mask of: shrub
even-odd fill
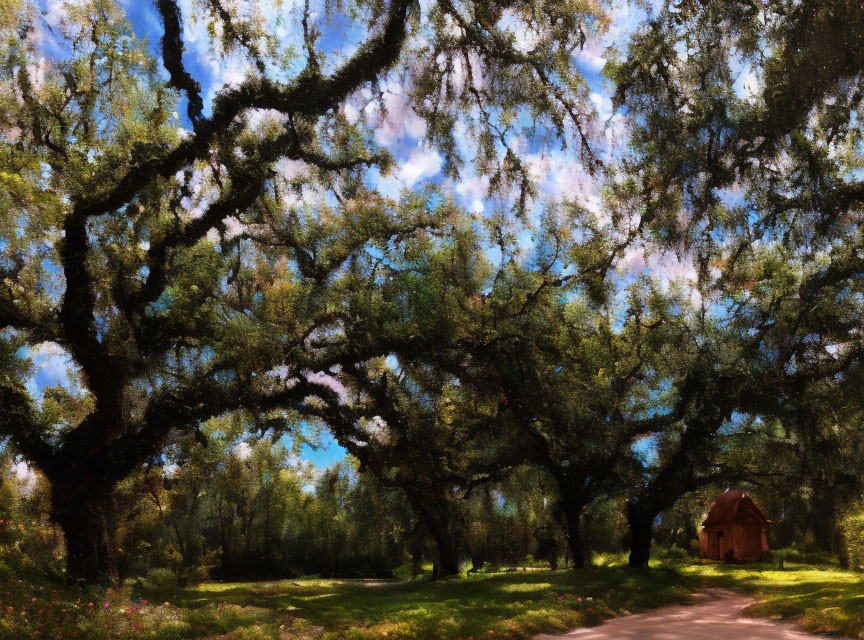
[[[688,551],[677,546],[674,545],[670,547],[662,547],[654,549],[653,554],[654,558],[662,562],[663,564],[676,565],[688,563],[691,561],[691,555]]]
[[[145,584],[149,587],[167,587],[175,584],[175,578],[174,573],[171,569],[165,568],[152,568],[146,573]]]
[[[840,526],[842,537],[843,552],[848,561],[849,568],[855,571],[864,571],[864,513],[858,513],[853,515],[848,516],[841,521]]]

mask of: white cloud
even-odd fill
[[[15,483],[15,487],[20,496],[27,498],[31,496],[35,490],[38,479],[36,472],[24,461],[19,459],[12,466],[12,470]]]
[[[442,161],[440,155],[433,149],[423,144],[419,144],[411,153],[407,161],[402,165],[397,174],[400,181],[406,186],[411,186],[421,178],[433,176],[439,172],[441,167]]]
[[[686,256],[680,258],[673,252],[664,252],[652,267],[665,276],[668,280],[681,281],[687,280],[693,282],[697,281],[697,273],[693,261]]]
[[[630,247],[625,253],[622,260],[624,268],[629,275],[639,275],[645,268],[645,261],[644,248],[640,247]]]
[[[698,289],[692,286],[697,280],[697,272],[691,256],[686,255],[679,257],[673,252],[666,251],[661,253],[653,253],[646,259],[646,271],[660,282],[663,287],[667,289],[673,283],[680,285],[684,291],[689,290],[692,304],[699,304],[700,296]]]
[[[611,153],[625,138],[627,134],[627,122],[624,116],[620,113],[616,113],[606,122],[605,136],[607,143],[607,147],[604,151],[604,156],[607,160],[611,159]]]
[[[657,280],[663,288],[668,288],[670,284],[675,283],[682,285],[685,289],[697,281],[697,272],[691,256],[685,255],[680,257],[670,251],[646,251],[646,247],[637,245],[628,248],[618,262],[617,268],[626,274],[636,276],[647,275]]]
[[[47,0],[44,5],[44,9],[43,18],[47,24],[54,28],[60,27],[69,17],[68,7],[72,4],[66,0]]]
[[[242,234],[246,231],[247,227],[236,218],[232,216],[225,218],[224,223],[226,230],[226,237],[232,238]]]
[[[355,124],[358,120],[360,116],[358,109],[350,103],[346,103],[341,106],[342,113],[345,117],[350,123]]]
[[[463,35],[463,30],[461,26],[459,26],[450,14],[445,14],[444,19],[445,17],[444,31],[448,36],[456,38],[461,38]]]
[[[462,196],[468,199],[484,198],[488,191],[489,177],[485,176],[469,175],[461,180],[456,187],[456,191]]]
[[[576,57],[587,69],[596,73],[602,70],[606,63],[606,59],[603,54],[603,50],[598,42],[592,39],[587,43],[583,49],[577,51]]]
[[[512,35],[514,39],[514,45],[517,50],[523,53],[527,53],[533,50],[539,41],[539,34],[531,27],[524,22],[514,10],[508,9],[503,12],[497,24],[498,28]]]
[[[733,85],[733,89],[738,97],[752,104],[761,96],[763,88],[761,76],[753,70],[752,66],[747,63]]]
[[[471,211],[478,214],[484,212],[484,199],[488,192],[488,188],[489,180],[487,176],[477,176],[472,174],[462,179],[456,186],[456,191],[462,198]]]
[[[545,154],[529,154],[524,157],[525,166],[526,164],[531,179],[540,184],[549,178],[551,170],[551,165],[549,156]]]
[[[426,122],[410,106],[405,95],[399,87],[393,87],[385,94],[384,103],[384,109],[386,113],[383,118],[378,103],[370,102],[364,110],[367,124],[376,128],[374,136],[375,142],[383,146],[389,146],[407,136],[414,139],[422,137],[426,131]],[[348,113],[346,106],[346,118]]]
[[[33,350],[31,356],[36,366],[40,367],[45,365],[47,361],[56,357],[61,357],[68,358],[68,353],[59,344],[52,342],[41,342]]]
[[[604,44],[625,44],[631,35],[646,16],[645,10],[629,0],[618,0],[608,9],[607,14],[610,19],[609,26],[603,37]],[[654,0],[652,13],[656,14],[660,9],[662,5],[658,0]]]
[[[299,177],[304,178],[308,176],[310,172],[310,165],[301,160],[284,158],[276,163],[276,169],[286,180],[291,181]]]
[[[530,156],[530,160],[533,164],[532,171],[538,176],[541,190],[555,201],[569,200],[575,202],[592,213],[600,224],[605,224],[610,221],[610,217],[599,194],[600,190],[595,178],[578,162],[573,160],[562,152],[555,152],[549,156]]]
[[[242,461],[248,459],[252,455],[253,451],[251,446],[247,442],[243,441],[234,446],[232,450],[232,454],[238,459]]]
[[[514,45],[517,50],[523,53],[528,53],[533,51],[540,39],[538,33],[533,28],[521,28],[516,31]]]
[[[595,92],[592,92],[589,97],[590,101],[594,104],[599,116],[604,119],[607,119],[612,116],[612,103],[610,98]]]

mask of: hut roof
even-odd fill
[[[748,516],[765,525],[770,522],[764,515],[752,499],[744,493],[738,490],[727,490],[717,500],[703,523],[704,526],[727,524],[734,522],[739,522]]]

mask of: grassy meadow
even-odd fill
[[[725,587],[753,595],[759,601],[746,612],[749,616],[791,619],[810,631],[852,637],[864,635],[864,575],[842,571],[833,566],[787,563],[783,571],[776,564],[730,565],[672,560],[647,571],[629,570],[616,556],[580,572],[537,570],[483,574],[438,581],[424,579],[402,582],[302,578],[267,582],[208,582],[183,588],[152,588],[129,584],[123,594],[101,595],[95,591],[67,589],[9,578],[0,587],[0,638],[104,639],[293,640],[366,640],[382,638],[401,640],[478,640],[482,637],[524,639],[539,634],[598,624],[607,618],[687,601],[689,594],[706,587]]]
[[[359,640],[385,637],[423,640],[490,637],[527,638],[535,634],[596,624],[609,617],[686,600],[697,581],[691,577],[668,571],[632,572],[616,567],[593,567],[579,573],[564,571],[533,571],[491,574],[433,582],[425,581],[391,584],[376,582],[304,579],[262,583],[209,583],[190,588],[156,592],[151,597],[170,600],[197,618],[202,637],[219,630],[207,627],[205,612],[215,621],[220,609],[230,608],[257,625],[262,637],[290,640],[349,638]],[[236,639],[248,637],[238,630]]]
[[[784,570],[777,570],[777,564],[729,565],[712,563],[688,565],[682,568],[682,576],[697,578],[705,585],[721,586],[752,595],[758,601],[744,612],[749,616],[793,620],[807,631],[853,638],[864,637],[864,574],[848,572],[831,565],[813,565],[786,563]]]

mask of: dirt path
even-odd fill
[[[580,629],[561,635],[538,635],[534,640],[739,640],[814,640],[826,637],[811,635],[798,631],[789,625],[762,619],[745,618],[741,616],[741,610],[755,601],[751,598],[724,589],[710,589],[696,595],[693,605],[669,607],[642,614],[627,616],[610,620],[597,627]]]

